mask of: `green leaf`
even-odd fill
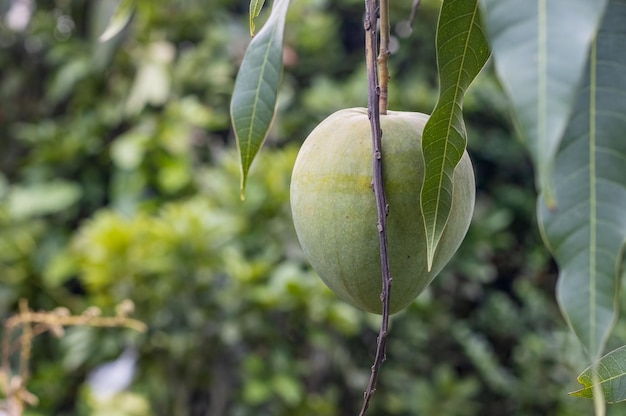
[[[282,59],[283,53],[283,34],[286,15],[290,0],[275,0],[270,17],[264,26],[252,40],[246,51],[236,79],[232,97],[230,111],[241,161],[241,196],[243,200],[248,171],[253,160],[266,138],[274,117],[278,91],[283,65]]]
[[[453,173],[465,150],[467,137],[462,112],[463,97],[469,86],[485,64],[490,54],[489,48],[480,21],[478,0],[445,0],[442,5],[437,32],[437,55],[440,85],[440,92],[437,104],[424,129],[422,145],[425,165],[425,176],[421,194],[421,203],[427,239],[428,268],[431,269],[435,252],[448,218],[452,201]]]
[[[557,287],[557,299],[567,321],[586,349],[593,362],[600,356],[617,317],[618,283],[626,239],[626,141],[623,136],[626,131],[626,78],[623,70],[626,66],[626,56],[623,52],[623,46],[626,42],[626,0],[611,0],[601,29],[591,47],[587,68],[579,91],[575,108],[556,159],[554,185],[559,204],[558,209],[550,209],[543,194],[538,201],[539,219],[544,239],[556,258],[560,271]]]
[[[126,27],[131,18],[136,6],[136,0],[120,0],[119,4],[108,25],[104,32],[100,35],[99,40],[101,42],[105,42],[111,39]]]
[[[249,21],[250,35],[254,37],[255,27],[254,19],[259,16],[260,13],[265,2],[265,0],[251,0],[249,10]]]
[[[596,377],[594,377],[593,366],[590,366],[579,375],[577,379],[583,386],[583,388],[569,394],[573,396],[585,398],[593,398],[594,382],[594,378],[597,378],[597,383],[603,392],[604,398],[607,403],[614,403],[626,400],[626,346],[623,346],[602,357],[596,365]]]
[[[16,219],[25,219],[43,215],[56,213],[68,209],[78,201],[82,195],[81,189],[77,184],[61,180],[55,180],[50,182],[34,184],[26,186],[15,186],[9,193],[7,201],[10,215]]]
[[[555,156],[564,132],[574,104],[577,88],[582,77],[589,48],[606,7],[607,0],[481,0],[484,6],[486,26],[493,51],[496,72],[513,105],[516,121],[516,127],[529,148],[536,170],[536,181],[539,191],[544,192],[548,203],[553,207],[557,202],[554,197],[552,179]]]

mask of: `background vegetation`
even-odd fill
[[[279,117],[259,160],[253,166],[244,204],[239,199],[239,174],[228,110],[235,74],[249,39],[246,1],[233,0],[142,2],[129,28],[105,44],[97,41],[116,3],[105,0],[5,1],[0,1],[0,273],[0,315],[5,319],[16,312],[19,298],[26,298],[33,309],[50,310],[63,305],[77,314],[93,305],[110,315],[125,298],[134,301],[134,317],[149,325],[146,334],[124,329],[71,328],[59,339],[47,334],[35,340],[28,389],[39,398],[39,405],[28,410],[31,415],[355,415],[369,374],[379,319],[336,300],[309,268],[299,248],[289,217],[288,190],[290,172],[299,145],[314,125],[338,108],[366,105],[366,80],[363,56],[362,1],[298,0],[290,7]],[[480,75],[465,103],[470,150],[477,174],[478,197],[475,218],[460,252],[427,292],[393,320],[388,355],[371,409],[372,415],[582,415],[591,413],[591,402],[567,397],[585,363],[554,302],[555,267],[540,240],[536,226],[533,176],[525,152],[513,133],[501,90],[488,68]],[[393,2],[390,109],[430,112],[436,99],[435,30],[438,1],[422,1],[413,30],[407,25],[411,2]],[[128,346],[139,351],[133,384],[118,395],[104,399],[90,393],[88,375],[99,365],[116,357]],[[621,323],[609,348],[626,343],[626,329]],[[22,26],[14,13],[17,3],[25,7],[27,18]],[[609,409],[619,415],[620,404]]]

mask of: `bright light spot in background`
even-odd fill
[[[136,364],[138,352],[134,347],[127,347],[121,355],[116,360],[102,365],[93,370],[88,376],[87,382],[94,396],[100,400],[107,400],[126,389],[131,385],[136,369]]]
[[[405,21],[401,21],[396,25],[395,30],[397,35],[402,38],[406,38],[410,36],[412,34],[413,30],[409,21],[403,20]]]
[[[72,30],[75,28],[75,24],[71,17],[66,15],[62,15],[57,19],[57,23],[55,33],[55,38],[60,41],[67,40],[71,35]]]
[[[21,32],[25,30],[29,23],[34,9],[34,0],[13,0],[13,1],[4,19],[7,27],[16,32]]]

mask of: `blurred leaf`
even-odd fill
[[[7,202],[10,214],[17,219],[23,219],[31,217],[59,212],[68,208],[78,201],[82,193],[80,187],[73,183],[60,180],[50,182],[25,186],[16,186],[9,193]]]
[[[250,33],[251,36],[254,36],[255,26],[254,19],[259,16],[260,13],[265,2],[265,0],[251,0],[250,3],[250,9],[249,13],[250,17],[249,23]]]
[[[192,96],[188,96],[180,99],[181,100],[168,107],[168,112],[171,112],[176,117],[187,123],[200,127],[211,129],[213,120],[215,116],[212,109],[204,105],[198,101],[197,97]]]
[[[144,125],[130,131],[118,137],[112,144],[110,153],[112,160],[116,166],[122,169],[129,170],[137,168],[143,160],[148,147],[151,136],[154,132],[149,131]]]
[[[282,59],[283,53],[283,35],[285,19],[290,0],[276,0],[273,6],[271,14],[265,25],[253,39],[248,46],[236,79],[231,101],[231,117],[236,136],[241,162],[241,196],[244,196],[248,171],[253,160],[265,140],[274,117],[278,91],[283,65]]]
[[[150,104],[156,106],[163,105],[166,101],[169,95],[171,86],[171,76],[169,67],[173,60],[176,52],[174,45],[165,41],[158,41],[149,45],[144,52],[145,56],[142,60],[134,80],[133,85],[126,103],[125,112],[130,115],[135,115],[141,112],[146,105]]]
[[[127,25],[131,18],[136,6],[136,0],[120,0],[119,4],[108,25],[104,32],[99,37],[100,42],[106,42],[116,35]]]
[[[489,49],[480,21],[478,1],[445,0],[442,6],[437,33],[437,52],[439,73],[440,93],[438,102],[424,129],[422,144],[425,167],[424,181],[421,192],[421,207],[423,214],[427,240],[428,269],[431,269],[436,249],[448,219],[452,200],[453,173],[465,150],[467,137],[462,112],[463,97],[469,86],[485,64],[490,54]]]
[[[110,67],[112,59],[122,40],[122,36],[119,36],[120,32],[107,41],[101,41],[100,37],[107,29],[115,13],[118,9],[119,1],[101,0],[90,2],[89,16],[87,20],[87,28],[89,37],[91,53],[92,69],[95,73],[102,71]]]
[[[5,175],[3,175],[0,171],[0,200],[1,200],[5,197],[8,192],[9,188],[9,183]]]
[[[64,335],[60,341],[63,351],[63,356],[60,361],[64,368],[70,371],[74,371],[87,363],[89,359],[93,354],[97,344],[94,342],[97,338],[96,328],[86,326],[69,326],[65,331]]]
[[[165,192],[173,193],[180,190],[190,182],[191,178],[191,169],[184,160],[176,159],[172,159],[162,163],[157,178],[160,188]]]
[[[43,282],[49,287],[53,288],[58,287],[65,283],[70,277],[76,273],[76,263],[73,256],[69,253],[65,251],[62,251],[52,258],[43,272]]]
[[[593,362],[599,358],[617,317],[618,280],[626,237],[626,143],[624,139],[626,106],[626,79],[621,68],[626,67],[626,57],[623,53],[623,46],[626,41],[626,0],[612,0],[595,42],[592,46],[587,67],[574,112],[566,131],[556,160],[555,177],[555,189],[559,204],[558,209],[550,210],[544,190],[538,203],[540,222],[545,239],[555,257],[560,269],[557,291],[557,299],[567,321],[582,343]]]
[[[65,99],[74,92],[77,84],[82,80],[89,76],[91,71],[91,60],[87,58],[78,58],[69,61],[58,70],[55,75],[47,93],[47,98],[53,103],[57,103]]]
[[[602,357],[597,364],[597,377],[605,399],[607,403],[614,403],[626,400],[626,346],[623,346]],[[593,382],[593,366],[590,366],[579,375],[577,380],[585,387],[569,394],[573,396],[585,398],[593,398],[594,383]]]
[[[495,353],[492,346],[485,337],[481,334],[474,333],[468,325],[461,321],[453,324],[451,328],[451,334],[458,342],[461,347],[487,383],[493,391],[503,394],[514,394],[517,388],[516,380],[510,372],[499,364]]]
[[[287,403],[292,406],[296,404],[301,400],[302,396],[301,386],[298,382],[298,380],[285,374],[280,374],[274,377],[271,384],[275,392]]]
[[[513,104],[518,130],[526,141],[536,167],[536,181],[539,191],[543,192],[550,207],[556,205],[552,181],[554,161],[576,98],[576,91],[584,71],[587,54],[608,0],[538,0],[521,2],[516,0],[482,0],[485,12],[485,21],[493,51],[496,71]]]
[[[244,386],[243,393],[243,400],[248,403],[253,404],[258,404],[262,403],[268,399],[272,395],[271,386],[265,381],[255,379],[251,379],[246,382]]]
[[[150,416],[154,414],[151,409],[150,401],[142,395],[128,391],[124,391],[103,399],[93,395],[89,395],[88,400],[90,408],[89,416]]]

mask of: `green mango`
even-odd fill
[[[373,313],[382,313],[381,293],[382,287],[376,202],[372,186],[372,144],[369,118],[365,108],[352,108],[338,111],[328,117],[313,130],[302,145],[295,163],[291,180],[290,196],[293,221],[298,238],[304,252],[315,271],[334,293],[354,306]],[[466,151],[454,172],[452,205],[448,221],[436,251],[432,269],[428,272],[425,229],[420,203],[420,194],[424,172],[424,164],[421,147],[421,136],[429,116],[421,113],[388,111],[386,115],[381,115],[384,186],[389,210],[387,221],[388,254],[392,279],[390,313],[398,312],[411,303],[439,273],[457,250],[465,236],[471,221],[475,199],[475,177],[469,156]]]

